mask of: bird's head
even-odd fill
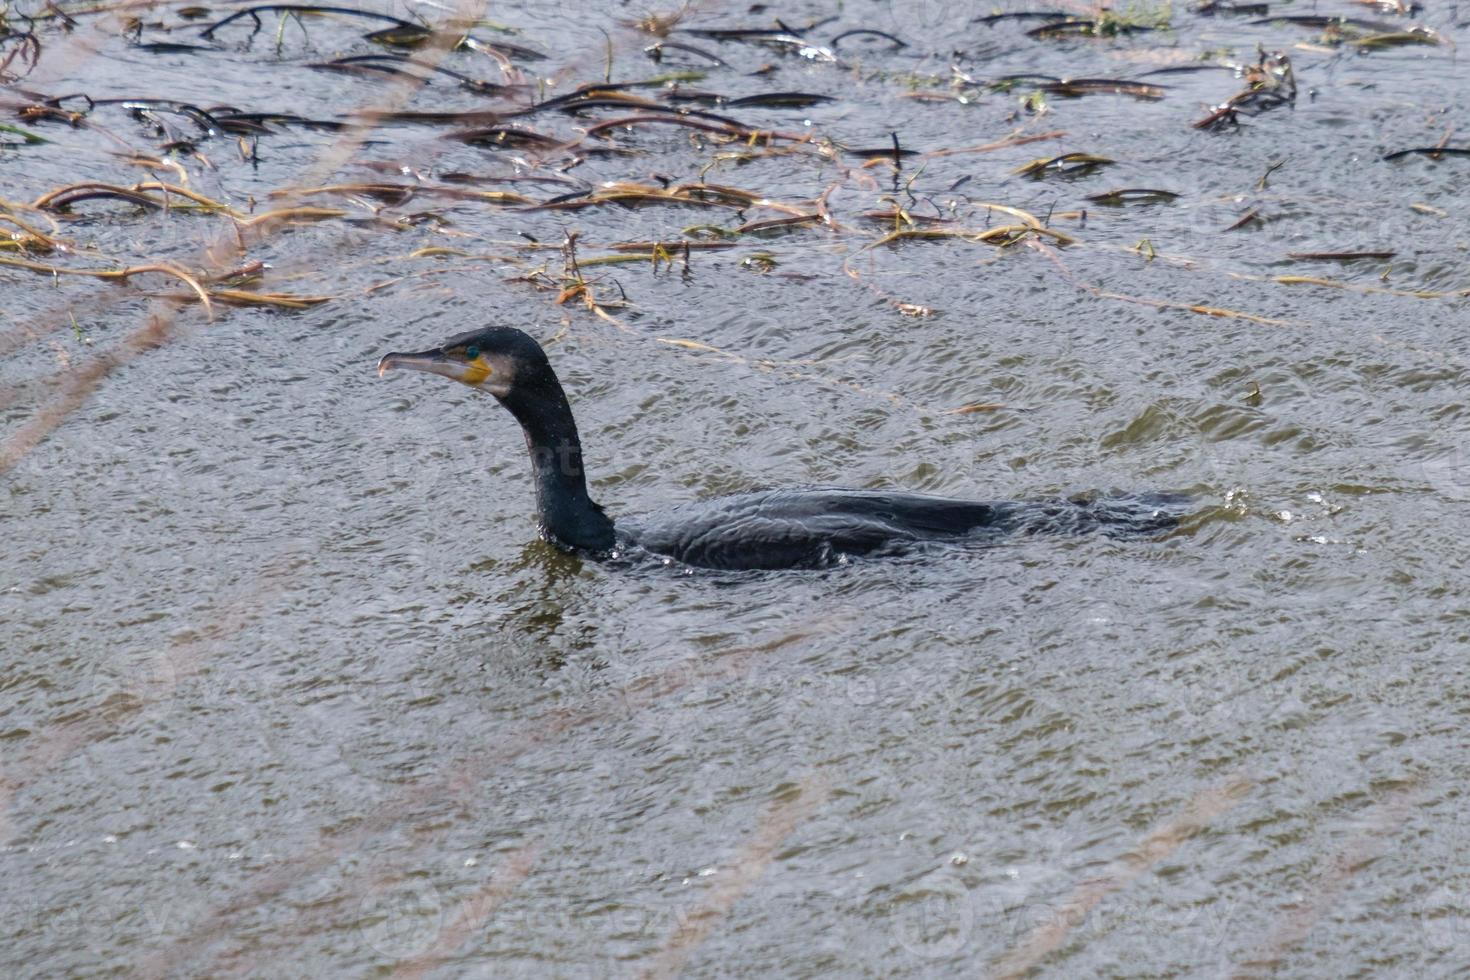
[[[378,365],[379,376],[391,369],[399,368],[437,374],[490,393],[500,399],[509,398],[517,386],[542,377],[551,370],[545,353],[533,338],[518,329],[506,327],[494,327],[455,336],[439,347],[415,353],[392,352],[383,356]]]

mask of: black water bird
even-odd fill
[[[615,523],[588,494],[580,440],[568,399],[542,348],[532,337],[514,328],[495,327],[455,336],[439,347],[416,353],[388,353],[379,361],[378,372],[401,368],[437,374],[493,394],[522,426],[531,458],[541,536],[561,549],[603,559],[646,554],[697,567],[720,569],[811,568],[837,564],[856,556],[901,553],[931,542],[971,542],[1010,532],[1153,534],[1174,526],[1186,497],[1166,494],[1075,500],[977,502],[914,494],[826,488],[798,488],[745,493],[687,505],[653,517]]]

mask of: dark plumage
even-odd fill
[[[856,556],[898,553],[926,542],[980,541],[1008,532],[1080,533],[1097,530],[1126,534],[1150,534],[1172,527],[1186,498],[1175,495],[1105,498],[1091,501],[977,502],[922,495],[828,488],[783,489],[728,496],[617,524],[588,496],[579,437],[567,398],[541,347],[527,334],[512,328],[491,328],[457,336],[438,348],[416,353],[388,353],[379,362],[379,373],[400,367],[439,374],[492,393],[521,424],[531,457],[541,535],[556,546],[595,557],[647,553],[692,566],[721,569],[769,569],[826,566]]]

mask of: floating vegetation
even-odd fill
[[[1089,196],[1085,199],[1095,204],[1110,206],[1120,206],[1132,203],[1163,203],[1177,199],[1180,195],[1172,191],[1148,188],[1127,188],[1113,190]]]
[[[406,70],[411,67],[452,79],[468,90],[482,94],[495,95],[509,91],[510,87],[473,78],[431,62],[392,52],[340,57],[329,62],[313,63],[309,67],[342,72],[370,72],[411,78],[427,84],[429,79]]]
[[[1066,38],[1070,37],[1111,38],[1169,29],[1172,22],[1172,4],[1168,1],[1135,0],[1120,10],[1103,6],[1097,8],[1095,16],[1088,18],[1070,14],[1041,13],[1037,14],[1002,14],[981,18],[976,21],[993,25],[1003,19],[1024,18],[1045,19],[1049,22],[1026,31],[1027,35],[1036,38]]]
[[[778,21],[778,26],[773,28],[724,28],[702,27],[674,28],[674,30],[694,36],[720,41],[732,41],[753,42],[776,37],[793,37],[799,40],[805,29],[792,28]]]
[[[1265,220],[1261,217],[1259,208],[1251,208],[1237,220],[1223,230],[1227,232],[1241,229],[1254,224],[1263,224]]]
[[[709,133],[757,141],[769,141],[777,139],[802,141],[808,138],[803,135],[749,127],[742,124],[704,120],[682,115],[670,115],[654,114],[623,117],[598,123],[586,130],[586,136],[594,136],[617,128],[629,128],[651,124],[674,125]]]
[[[561,145],[562,141],[555,137],[518,126],[495,126],[487,128],[463,131],[447,134],[446,138],[473,145],[515,149],[531,147],[546,148]]]
[[[12,124],[0,124],[0,134],[19,137],[19,144],[14,141],[0,140],[0,145],[35,145],[51,142],[41,135]]]
[[[1202,16],[1213,16],[1217,14],[1227,14],[1239,16],[1246,16],[1263,17],[1269,13],[1269,3],[1239,3],[1226,0],[1207,0],[1195,8],[1195,12]]]
[[[614,204],[629,206],[636,204],[675,204],[697,207],[725,207],[738,210],[748,206],[748,202],[734,202],[682,188],[669,189],[629,182],[609,182],[594,190],[563,195],[532,206],[532,209],[578,210],[599,205]]]
[[[357,8],[290,4],[262,4],[237,11],[204,27],[200,32],[201,38],[212,39],[217,30],[248,17],[253,23],[252,35],[259,32],[264,26],[259,14],[264,13],[280,13],[298,16],[309,15],[328,17],[350,18],[354,17],[389,23],[402,30],[423,31],[423,26],[388,15]]]
[[[1419,44],[1436,45],[1444,43],[1442,37],[1427,29],[1420,28],[1344,39],[1344,43],[1351,47],[1365,50],[1369,49],[1394,47]]]
[[[1248,275],[1240,273],[1231,273],[1232,277],[1244,280],[1263,281],[1284,285],[1305,285],[1370,294],[1387,295],[1426,300],[1470,297],[1470,288],[1450,290],[1408,290],[1341,281],[1319,277],[1292,275],[1282,275],[1266,277]]]
[[[1388,153],[1380,158],[1384,161],[1392,161],[1413,155],[1421,155],[1437,160],[1444,156],[1470,157],[1470,148],[1466,148],[1443,146],[1405,149]]]
[[[1267,53],[1261,50],[1257,63],[1245,70],[1246,88],[1215,108],[1206,116],[1193,124],[1196,129],[1213,129],[1237,124],[1240,113],[1252,115],[1294,103],[1297,93],[1297,85],[1289,57],[1281,52]]]
[[[0,82],[13,82],[29,74],[39,63],[42,51],[41,43],[32,31],[13,31],[4,20],[0,18]]]
[[[65,245],[60,239],[61,228],[52,216],[38,212],[34,219],[20,217],[16,212],[35,210],[29,207],[0,201],[0,225],[8,225],[15,229],[0,236],[0,250],[18,251],[24,254],[47,253]],[[40,221],[50,225],[46,232],[36,227]]]
[[[809,29],[794,29],[782,24],[776,28],[727,28],[679,27],[672,30],[693,36],[723,42],[737,42],[761,45],[810,60],[835,63],[837,59],[834,50],[810,42],[803,37]],[[869,33],[881,34],[883,32],[849,31],[847,36]]]
[[[898,147],[877,147],[863,148],[842,146],[842,151],[849,155],[861,158],[877,160],[886,159],[898,159],[920,155],[919,151],[910,148]]]
[[[909,45],[897,37],[884,31],[873,29],[855,29],[840,33],[830,40],[831,49],[836,50],[842,41],[856,37],[875,37],[888,42],[894,50],[905,48]]]
[[[1331,45],[1343,44],[1363,49],[1418,44],[1436,45],[1443,43],[1442,37],[1432,30],[1418,25],[1403,26],[1389,22],[1367,20],[1340,16],[1336,17],[1311,15],[1282,15],[1249,22],[1255,24],[1285,23],[1320,30],[1320,43]]]
[[[1071,152],[1056,156],[1035,159],[1011,172],[1014,174],[1039,177],[1050,173],[1064,175],[1074,175],[1093,172],[1102,166],[1114,163],[1111,158],[1079,152]]]
[[[1166,91],[1163,86],[1133,81],[1113,79],[1092,79],[1084,78],[1046,82],[1040,85],[1040,89],[1049,93],[1071,97],[1079,97],[1092,94],[1118,94],[1151,101],[1156,101],[1164,98]]]
[[[367,196],[389,204],[402,205],[416,197],[433,197],[485,202],[500,205],[526,205],[535,204],[533,200],[515,192],[505,191],[477,191],[423,184],[358,183],[333,185],[276,192],[272,196],[294,198],[321,195],[336,195]]]
[[[1002,246],[1011,246],[1036,237],[1048,238],[1060,245],[1077,244],[1077,239],[1050,227],[1031,213],[1008,205],[992,203],[972,204],[973,211],[988,214],[997,211],[1016,220],[1011,223],[981,229],[960,227],[907,227],[895,229],[863,248],[868,249],[903,241],[956,239],[976,243],[984,243]]]
[[[11,88],[0,151],[58,163],[67,177],[26,185],[28,204],[0,202],[0,255],[8,273],[150,285],[171,278],[174,298],[213,313],[239,305],[290,311],[332,301],[339,269],[292,252],[296,241],[345,237],[370,254],[374,235],[394,242],[372,261],[411,265],[374,278],[366,293],[433,285],[443,273],[470,268],[627,330],[637,314],[639,276],[712,277],[711,268],[808,279],[825,255],[900,316],[934,315],[934,305],[889,293],[879,281],[917,282],[911,268],[951,248],[971,262],[1056,260],[1086,253],[1199,275],[1197,262],[1164,226],[1167,208],[1103,216],[1108,244],[1087,243],[1089,209],[1165,205],[1179,198],[1171,171],[1126,177],[1141,186],[1098,186],[1119,157],[1137,165],[1161,159],[1110,143],[1116,111],[1100,96],[1166,103],[1173,142],[1207,138],[1173,121],[1190,105],[1154,78],[1235,71],[1237,90],[1193,123],[1197,130],[1229,129],[1242,119],[1295,103],[1298,87],[1292,59],[1259,47],[1252,65],[1220,50],[1149,42],[1149,33],[1175,30],[1169,5],[1141,1],[1116,9],[988,12],[971,23],[1014,37],[1082,41],[1109,50],[1107,63],[1077,44],[1020,44],[1028,60],[961,57],[924,50],[924,24],[685,25],[685,10],[642,16],[633,46],[614,36],[545,64],[550,45],[515,36],[514,27],[314,4],[252,4],[239,8],[162,7],[118,35],[131,57],[186,63],[200,85],[48,92]],[[1403,3],[1364,18],[1271,13],[1272,6],[1215,0],[1191,14],[1250,18],[1249,31],[1315,32],[1325,44],[1370,49],[1449,42],[1430,29],[1407,23]],[[262,84],[257,104],[226,104],[210,92],[209,72],[236,70],[261,31],[274,30],[275,54],[267,63],[297,88],[336,98],[285,99]],[[15,81],[85,14],[43,10],[23,31],[0,20],[0,78]],[[1239,192],[1229,213],[1210,216],[1208,234],[1273,232],[1300,212],[1267,196],[1256,168],[1227,186]],[[1207,286],[1182,287],[1186,298],[1144,298],[1067,280],[1107,299],[1275,325],[1274,316],[1231,310]],[[1389,262],[1396,250],[1262,250],[1262,262]],[[1383,161],[1470,156],[1447,142],[1385,153]],[[924,124],[860,111],[872,94],[924,114]],[[1139,64],[1126,78],[1094,66],[1117,61],[1114,54]],[[287,50],[285,32],[301,30],[307,50]],[[1432,200],[1412,207],[1420,215],[1449,215]],[[1063,151],[1085,138],[1099,152]],[[1053,149],[1034,155],[1021,148],[1039,142]],[[1266,278],[1276,288],[1307,278]],[[201,256],[177,246],[197,238]]]
[[[68,211],[75,204],[83,201],[102,198],[112,198],[166,210],[196,210],[229,214],[236,217],[243,217],[224,204],[210,199],[186,187],[158,182],[143,182],[129,187],[100,183],[83,183],[68,185],[53,190],[33,201],[29,207],[37,210],[56,211]],[[175,201],[171,195],[181,199]]]
[[[503,58],[530,61],[544,60],[545,54],[526,47],[480,39],[469,33],[463,24],[447,23],[436,29],[386,14],[349,7],[291,4],[262,4],[240,10],[202,27],[199,37],[211,41],[217,32],[248,17],[253,25],[247,43],[263,29],[262,13],[276,13],[294,18],[315,17],[343,19],[360,18],[388,24],[388,26],[363,34],[365,40],[394,47],[415,48],[423,46],[438,33],[449,39],[451,47],[468,49]]]
[[[1300,261],[1353,261],[1366,259],[1385,260],[1394,258],[1398,254],[1394,251],[1343,251],[1341,252],[1293,252],[1286,254],[1289,259]]]
[[[695,46],[675,41],[664,40],[643,48],[644,52],[652,60],[657,63],[662,61],[666,49],[693,54],[713,64],[718,67],[729,68],[729,64],[717,55]]]
[[[989,26],[1009,20],[1029,20],[1070,21],[1076,18],[1071,13],[1064,11],[1017,11],[986,15],[974,18],[970,23],[980,23]]]
[[[836,101],[834,97],[817,94],[797,92],[777,92],[760,94],[725,100],[725,104],[731,107],[766,107],[807,108],[812,106]]]
[[[1090,37],[1110,37],[1147,32],[1160,29],[1151,25],[1099,18],[1095,20],[1091,19],[1075,18],[1057,22],[1045,24],[1027,31],[1027,35],[1037,38]]]

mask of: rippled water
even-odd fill
[[[571,294],[562,241],[574,231],[583,263],[622,241],[681,240],[692,224],[734,226],[788,212],[656,206],[539,210],[427,194],[394,204],[346,190],[307,199],[348,214],[251,238],[225,218],[90,199],[57,220],[76,253],[27,258],[92,269],[165,260],[195,269],[269,262],[260,290],[333,297],[304,311],[174,305],[181,282],[146,272],[122,284],[4,269],[3,401],[3,962],[13,975],[125,974],[820,975],[1464,975],[1470,966],[1466,817],[1467,450],[1465,304],[1466,281],[1465,162],[1385,153],[1455,141],[1465,127],[1465,70],[1448,44],[1356,52],[1322,43],[1322,30],[1172,9],[1172,30],[1103,39],[1035,40],[1031,20],[978,24],[969,5],[856,2],[805,36],[816,46],[857,27],[900,36],[842,39],[835,64],[746,42],[672,35],[729,63],[671,49],[654,65],[630,7],[577,15],[543,2],[488,10],[506,39],[544,52],[511,104],[601,81],[702,69],[698,88],[731,96],[793,90],[835,97],[813,107],[711,108],[754,126],[920,152],[902,165],[809,146],[778,153],[664,124],[623,131],[580,162],[445,140],[456,124],[384,123],[355,145],[338,133],[278,124],[251,147],[172,115],[163,134],[116,104],[95,106],[83,127],[15,120],[53,142],[0,150],[1,198],[22,203],[69,182],[168,179],[248,213],[283,206],[271,191],[369,180],[514,192],[541,202],[578,189],[507,178],[732,185],[810,211],[822,194],[835,222],[746,234],[729,249],[582,269],[606,318]],[[1038,538],[821,572],[731,575],[603,568],[536,543],[521,435],[490,399],[427,377],[374,377],[376,357],[487,323],[515,323],[547,341],[583,429],[595,495],[616,515],[763,485],[835,484],[993,498],[1162,489],[1193,492],[1198,506],[1181,531],[1158,541]],[[335,120],[357,107],[454,111],[507,105],[437,83],[421,89],[306,66],[373,47],[354,21],[236,23],[206,52],[155,51],[128,43],[126,16],[142,18],[142,42],[199,40],[175,6],[81,14],[73,31],[38,24],[40,63],[3,93],[7,116],[43,97],[153,98]],[[997,246],[956,239],[875,244],[884,227],[861,216],[897,203],[916,217],[951,215],[973,232],[1013,220],[985,203],[1024,209],[1078,242]],[[1247,84],[1232,70],[1142,74],[1223,59],[1255,64],[1257,44],[1291,57],[1298,99],[1215,132],[1191,126]],[[981,81],[1021,73],[1164,83],[1159,100],[991,90]],[[705,5],[680,26],[805,26],[827,10]],[[1116,161],[1088,174],[1030,179],[1013,170],[1070,151]],[[524,120],[563,141],[620,110]],[[149,171],[120,156],[176,138],[198,140]],[[490,81],[505,80],[490,57],[456,51],[443,64]],[[1110,207],[1087,196],[1140,186],[1178,198]],[[1460,41],[1456,8],[1434,4],[1414,19]],[[1287,253],[1394,251],[1389,259],[1292,260]],[[1316,13],[1393,19],[1346,3]],[[1060,132],[983,152],[935,153]]]

